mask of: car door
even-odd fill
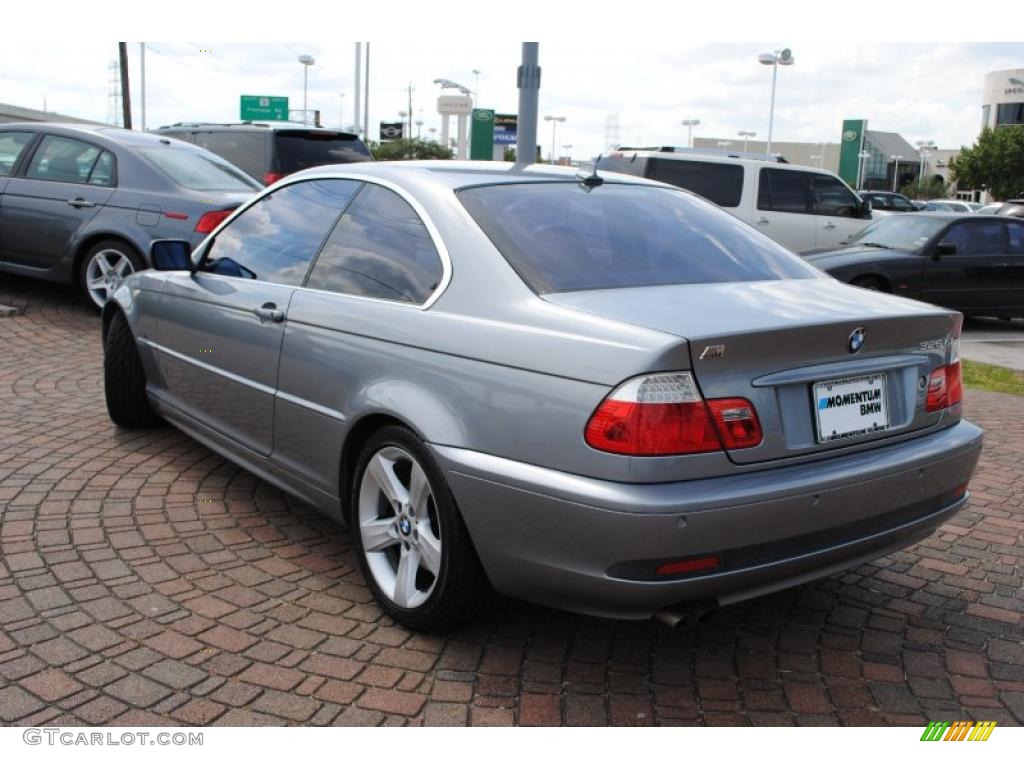
[[[107,167],[111,154],[95,144],[55,134],[46,134],[37,144],[23,174],[10,180],[5,190],[0,219],[5,260],[23,266],[41,269],[50,269],[59,262],[78,233],[99,211],[113,193],[116,182],[109,176],[105,179],[92,174],[99,164]]]
[[[848,242],[851,237],[863,229],[871,221],[862,217],[861,210],[861,202],[857,195],[838,178],[829,174],[817,173],[812,175],[812,192],[816,231],[815,240],[816,248],[832,248]]]
[[[295,291],[283,342],[275,423],[275,460],[293,474],[329,493],[336,493],[340,453],[354,399],[368,380],[377,383],[374,389],[379,397],[402,399],[406,391],[389,385],[401,348],[375,340],[393,328],[424,321],[420,309],[444,284],[443,244],[432,235],[409,199],[390,189],[368,181],[335,226],[312,267],[305,287]]]
[[[941,306],[972,312],[982,312],[1000,307],[1004,298],[1010,277],[1010,257],[1006,250],[1006,233],[1002,222],[997,219],[957,220],[931,246],[925,265],[922,299]],[[954,253],[939,254],[938,247],[941,242],[955,249]]]
[[[32,131],[16,130],[0,131],[0,222],[2,222],[4,199],[6,189],[12,177],[16,172],[23,156],[36,134]],[[0,262],[6,260],[4,241],[3,227],[0,223]]]
[[[302,283],[316,253],[359,183],[339,180],[303,180],[264,195],[242,211],[201,248],[197,272],[169,272],[162,297],[157,332],[157,359],[164,389],[156,394],[188,417],[259,454],[269,455],[273,446],[274,398],[284,323],[294,289]]]
[[[1008,286],[1008,294],[1005,298],[1005,308],[1013,311],[1011,316],[1024,317],[1024,222],[1006,220],[1005,225],[1008,236],[1009,273]]]
[[[815,220],[811,205],[810,174],[799,170],[773,168],[761,168],[758,178],[757,208],[754,212],[753,224],[759,230],[781,244],[797,252],[812,250],[816,245]]]

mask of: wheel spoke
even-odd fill
[[[114,268],[117,274],[123,277],[127,274],[132,273],[130,261],[126,257],[122,256],[116,264]]]
[[[100,268],[101,274],[105,274],[111,271],[112,267],[110,263],[107,258],[105,253],[101,253],[96,256],[96,261]]]
[[[417,542],[417,546],[423,567],[436,577],[439,575],[441,564],[441,543],[430,531],[428,525],[421,525],[419,528],[419,534]]]
[[[379,453],[370,460],[367,469],[388,501],[397,509],[408,500],[408,492],[394,473],[394,462],[387,460]]]
[[[398,543],[398,538],[395,531],[393,518],[385,518],[360,523],[360,529],[364,550],[368,552],[380,552]]]
[[[407,549],[403,547],[401,551],[396,577],[394,592],[392,598],[399,606],[406,607],[411,606],[416,590],[416,577],[421,555],[416,549]]]
[[[106,287],[105,280],[101,277],[96,277],[88,280],[88,285],[90,289],[95,290],[101,290],[105,291]]]
[[[418,463],[413,463],[410,476],[409,499],[409,505],[416,517],[424,517],[427,512],[427,501],[430,496],[430,487],[425,474],[423,470]]]

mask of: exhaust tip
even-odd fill
[[[713,601],[701,601],[677,604],[660,609],[653,614],[652,618],[665,624],[670,627],[675,628],[682,624],[695,627],[706,615],[716,610],[719,606],[717,602]]]

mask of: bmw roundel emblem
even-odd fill
[[[411,525],[408,519],[403,517],[398,524],[403,535],[409,535],[411,531]]]
[[[865,329],[862,327],[858,327],[851,332],[848,338],[848,351],[851,353],[856,353],[863,347],[865,340]]]

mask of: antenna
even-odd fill
[[[597,158],[594,160],[592,169],[590,175],[586,176],[582,176],[582,168],[580,173],[577,173],[577,177],[581,186],[588,192],[602,185],[604,181],[597,173],[599,163],[604,154],[599,154]]]

